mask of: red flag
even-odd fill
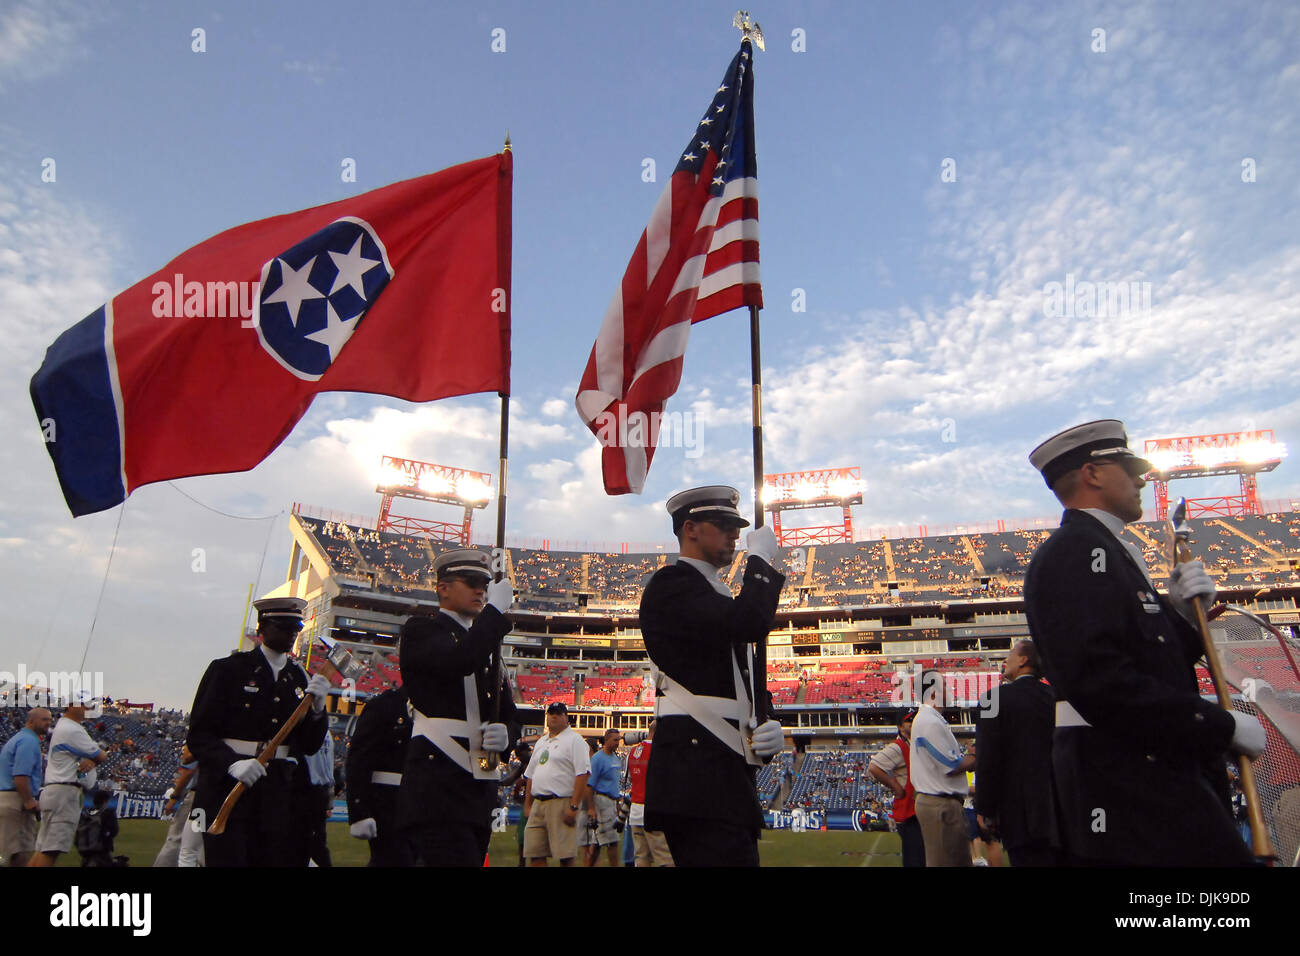
[[[31,384],[33,401],[69,507],[75,516],[111,508],[140,485],[178,477],[252,469],[281,443],[320,391],[354,391],[388,395],[416,402],[487,391],[509,393],[512,154],[506,152],[344,200],[236,227],[199,244],[122,293],[55,340]]]
[[[762,306],[758,261],[757,179],[753,130],[751,46],[745,39],[661,196],[605,317],[574,399],[580,417],[601,441],[603,482],[607,494],[640,493],[654,453],[665,404],[680,384],[685,350],[691,324],[744,305]]]

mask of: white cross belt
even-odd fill
[[[464,678],[465,711],[466,719],[428,717],[417,709],[412,708],[412,734],[426,738],[437,749],[477,780],[499,780],[500,776],[494,761],[489,768],[482,767],[478,758],[482,753],[482,735],[475,678],[471,675]],[[462,738],[467,741],[468,747],[460,745],[455,738]]]

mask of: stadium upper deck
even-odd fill
[[[1051,529],[896,539],[782,549],[781,558],[788,573],[783,607],[858,607],[1011,598],[1022,595],[1024,573],[1035,548],[1049,535]],[[602,554],[509,548],[508,568],[524,609],[557,613],[604,610],[616,616],[636,608],[647,579],[668,559],[666,554]],[[328,573],[350,578],[372,590],[418,601],[436,601],[431,574],[432,560],[450,544],[304,517],[295,518],[328,566]],[[1222,589],[1257,589],[1262,586],[1300,586],[1300,513],[1192,520],[1196,548]],[[1129,525],[1124,536],[1142,550],[1158,587],[1166,587],[1169,565],[1162,527],[1153,521]],[[736,588],[743,554],[739,553],[726,577]]]
[[[947,673],[958,699],[972,700],[995,682],[1001,659],[1016,638],[1028,635],[1022,608],[1023,577],[1034,550],[1050,529],[887,539],[781,550],[788,581],[769,644],[769,684],[788,727],[825,738],[886,731],[901,678],[915,666],[935,665]],[[642,725],[655,697],[637,624],[637,605],[646,580],[672,555],[569,552],[509,548],[505,565],[519,592],[516,630],[507,638],[506,659],[520,704],[534,707],[555,699],[592,713],[585,730],[598,728],[614,713],[622,726]],[[310,633],[345,643],[367,667],[356,688],[363,695],[399,680],[395,646],[401,622],[410,613],[431,613],[437,604],[430,566],[445,543],[296,515],[293,522],[294,554],[285,590],[307,597],[317,616]],[[1195,544],[1225,595],[1288,624],[1300,623],[1300,513],[1192,521]],[[1160,524],[1131,524],[1125,533],[1142,550],[1158,586],[1165,587],[1169,568]],[[723,576],[737,589],[744,556],[742,552]]]

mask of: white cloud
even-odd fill
[[[0,87],[10,80],[29,81],[54,74],[75,58],[86,55],[82,37],[103,17],[102,12],[60,0],[46,0],[40,3],[19,1],[0,10]]]
[[[313,84],[319,86],[323,85],[330,74],[335,73],[338,69],[334,62],[332,55],[328,62],[319,58],[286,61],[281,65],[284,72],[302,76]]]
[[[1267,186],[1276,208],[1261,220],[1232,152],[1228,163],[1205,162],[1204,130],[1292,155],[1300,143],[1286,91],[1290,64],[1278,60],[1276,88],[1262,92],[1229,68],[1240,47],[1284,29],[1279,23],[1252,26],[1226,39],[1188,39],[1148,9],[1111,8],[1094,19],[1111,25],[1107,59],[1083,53],[1078,107],[1033,115],[1033,126],[1009,127],[1002,143],[961,153],[959,181],[929,186],[931,249],[953,293],[945,303],[921,301],[890,310],[873,309],[835,318],[836,342],[812,344],[765,375],[765,418],[770,441],[788,468],[861,464],[873,487],[863,508],[865,520],[943,517],[950,521],[1050,512],[1054,506],[1023,459],[1036,440],[1097,409],[1127,419],[1131,433],[1189,433],[1186,422],[1214,432],[1289,417],[1297,390],[1289,384],[1300,357],[1300,244],[1236,236],[1239,222],[1286,221],[1300,205],[1294,178]],[[988,122],[977,102],[1034,100],[1043,90],[1020,82],[1047,64],[1046,86],[1060,79],[1053,64],[1070,58],[1045,52],[1044,37],[1060,45],[1061,20],[1006,11],[1000,23],[984,19],[969,32],[971,49],[1019,48],[1000,74],[985,71],[987,53],[954,55],[958,76],[979,59],[978,81],[953,90],[957,102],[969,102],[971,122]],[[1104,316],[1051,319],[1044,314],[1046,282],[1065,282],[1069,274],[1075,282],[1150,283],[1151,307]],[[1182,83],[1176,96],[1147,97],[1147,86],[1157,82]],[[941,432],[950,421],[959,437],[949,448],[941,445]],[[1029,48],[1018,40],[1019,24],[1035,33]],[[1296,11],[1269,13],[1295,27]],[[1273,488],[1298,487],[1279,473]],[[1198,67],[1188,71],[1190,41]]]

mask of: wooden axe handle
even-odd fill
[[[1236,755],[1251,830],[1252,852],[1257,859],[1271,861],[1277,858],[1264,817],[1253,772],[1252,759],[1244,755]],[[1223,671],[1220,657],[1211,633],[1203,601],[1199,598],[1192,598],[1192,603],[1205,650],[1205,656],[1219,703],[1225,711],[1233,712],[1231,693]],[[1184,563],[1193,559],[1190,550],[1184,541],[1178,540],[1175,545],[1176,563]]]

